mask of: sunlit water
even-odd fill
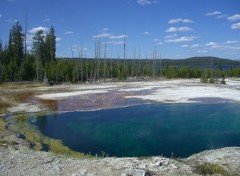
[[[152,156],[161,155],[169,157],[173,155],[176,157],[186,157],[194,153],[200,152],[204,150],[224,147],[229,146],[240,146],[240,104],[236,103],[221,103],[219,104],[157,104],[136,106],[124,108],[112,109],[87,112],[71,112],[45,116],[41,118],[32,119],[32,124],[36,126],[44,135],[61,140],[65,145],[74,150],[81,152],[101,155],[103,151],[110,156],[116,156],[120,157],[127,156]]]

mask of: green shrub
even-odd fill
[[[196,164],[195,169],[196,173],[204,175],[213,174],[219,174],[224,176],[228,175],[227,174],[223,167],[217,164],[205,163],[197,165]]]

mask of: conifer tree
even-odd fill
[[[18,65],[21,65],[23,60],[23,39],[22,28],[18,21],[17,21],[15,25],[13,26],[12,31],[12,40],[11,38],[12,43],[13,57],[16,61]]]
[[[0,64],[2,64],[3,60],[3,51],[2,40],[0,38]]]
[[[46,54],[46,62],[49,63],[50,61],[54,61],[56,60],[55,56],[56,50],[56,40],[55,31],[53,27],[52,25],[49,31],[46,35],[45,45],[46,49],[45,47],[46,51],[45,50]]]

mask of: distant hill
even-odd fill
[[[160,64],[165,66],[168,65],[175,65],[179,66],[184,65],[192,65],[190,66],[197,65],[210,65],[212,60],[213,65],[229,65],[240,66],[240,60],[234,60],[221,58],[208,56],[204,56],[206,57],[194,57],[183,59],[156,59],[155,62],[156,64]],[[142,62],[146,63],[147,62],[151,62],[154,60],[150,59],[135,59],[135,62],[136,61],[141,63]],[[60,59],[73,60],[81,60],[78,58],[62,58]],[[124,59],[118,59],[115,58],[111,60],[114,62],[118,61],[122,62]],[[95,59],[93,58],[87,58],[83,60],[87,60],[92,61]],[[127,59],[128,62],[133,62],[134,60],[134,59]],[[98,60],[103,60],[103,58],[102,58]],[[107,59],[105,60],[109,60],[111,59]]]
[[[163,59],[162,62],[163,65],[209,65],[211,64],[211,60],[214,65],[240,65],[240,61],[227,59],[220,58],[214,57],[210,57],[211,56],[207,57],[194,57],[183,59]]]

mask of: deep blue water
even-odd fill
[[[99,154],[103,151],[111,156],[152,156],[161,155],[169,157],[173,154],[177,157],[186,157],[194,153],[200,152],[204,150],[224,147],[229,146],[240,146],[240,103],[221,103],[219,104],[157,104],[145,105],[123,108],[103,110],[88,112],[71,112],[45,116],[41,118],[36,118],[32,123],[37,126],[44,135],[54,138],[62,140],[64,144],[74,150],[81,152],[95,154]]]

